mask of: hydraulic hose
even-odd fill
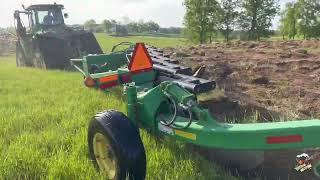
[[[167,96],[168,100],[172,102],[174,109],[174,114],[170,121],[166,121],[164,117],[160,115],[160,117],[162,120],[161,119],[160,123],[166,126],[170,126],[176,121],[177,111],[177,107],[176,103],[173,99],[168,96],[168,98]]]
[[[171,127],[175,128],[173,129],[177,129],[181,130],[189,128],[193,121],[192,116],[192,112],[190,108],[187,109],[189,116],[189,120],[187,125],[183,127],[179,127],[177,126],[173,123]]]
[[[128,46],[135,45],[133,43],[129,42],[122,42],[114,46],[113,47],[111,51],[112,52],[117,52],[115,50],[120,46]],[[120,52],[124,52],[122,51],[117,51]]]
[[[192,114],[191,107],[182,105],[181,106],[184,110],[188,111],[189,117],[188,124],[186,126],[182,127],[177,126],[175,123],[177,118],[177,114],[178,114],[177,112],[178,110],[176,102],[169,96],[167,94],[167,98],[168,98],[170,102],[171,101],[174,108],[174,111],[173,116],[170,121],[165,120],[165,119],[160,113],[160,118],[163,119],[159,122],[162,124],[166,126],[169,126],[175,129],[180,129],[178,130],[187,129],[191,125],[193,121],[192,116]]]

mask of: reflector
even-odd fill
[[[100,83],[106,83],[114,81],[118,81],[118,74],[114,74],[116,75],[112,75],[104,77],[99,79]]]
[[[291,135],[287,136],[273,136],[267,137],[266,141],[268,145],[269,144],[273,144],[290,143],[301,142],[303,141],[303,137],[300,135]]]
[[[101,84],[100,87],[102,89],[106,89],[111,88],[118,85],[118,82],[116,81],[111,82],[106,84]]]
[[[130,75],[128,74],[123,74],[121,77],[123,83],[128,83],[132,81]]]
[[[90,77],[86,77],[84,81],[85,86],[88,87],[94,87],[96,84],[95,80]]]
[[[133,54],[130,63],[128,67],[130,71],[130,72],[137,73],[143,71],[147,71],[152,69],[153,65],[152,61],[148,52],[144,44],[145,43],[137,43],[133,52]]]

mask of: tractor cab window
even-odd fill
[[[63,17],[62,13],[60,9],[49,9],[51,10],[43,11],[37,11],[38,19],[38,23],[42,25],[59,25],[64,23]]]

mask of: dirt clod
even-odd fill
[[[279,58],[291,58],[292,55],[290,51],[284,51],[280,53],[279,54]]]
[[[304,54],[308,54],[308,51],[305,49],[298,49],[294,51],[297,53]]]
[[[263,76],[262,77],[258,77],[253,79],[252,82],[252,83],[257,84],[261,84],[259,85],[265,84],[269,84],[269,79],[267,77]]]
[[[256,44],[252,43],[248,45],[248,48],[255,48],[256,46]]]
[[[181,51],[177,51],[179,52],[175,52],[171,55],[174,57],[189,57],[190,55]]]

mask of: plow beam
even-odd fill
[[[220,123],[211,115],[207,109],[204,109],[198,105],[194,95],[175,83],[163,82],[158,86],[137,96],[137,105],[135,110],[127,110],[131,112],[137,112],[137,115],[131,118],[143,124],[143,127],[148,127],[156,132],[161,132],[167,135],[172,136],[183,141],[202,146],[207,147],[235,150],[267,150],[320,147],[320,142],[318,139],[320,132],[320,119],[280,122],[245,124],[234,124]],[[175,103],[168,103],[168,96],[171,102],[175,100]],[[166,108],[169,106],[177,106],[172,108]],[[191,113],[178,113],[188,111]],[[175,112],[170,112],[170,110],[175,109]],[[190,109],[186,108],[189,103]],[[163,119],[169,120],[164,122]],[[126,94],[130,95],[131,93]]]
[[[206,121],[193,122],[189,128],[182,131],[173,129],[173,135],[180,139],[202,146],[225,149],[236,150],[266,150],[289,149],[299,148],[318,147],[320,146],[320,141],[318,140],[320,129],[320,120],[311,120],[295,121],[281,122],[267,123],[245,124],[235,124],[217,123],[211,117]],[[178,125],[183,126],[187,123],[187,119],[180,117]],[[208,118],[211,115],[207,114]]]

